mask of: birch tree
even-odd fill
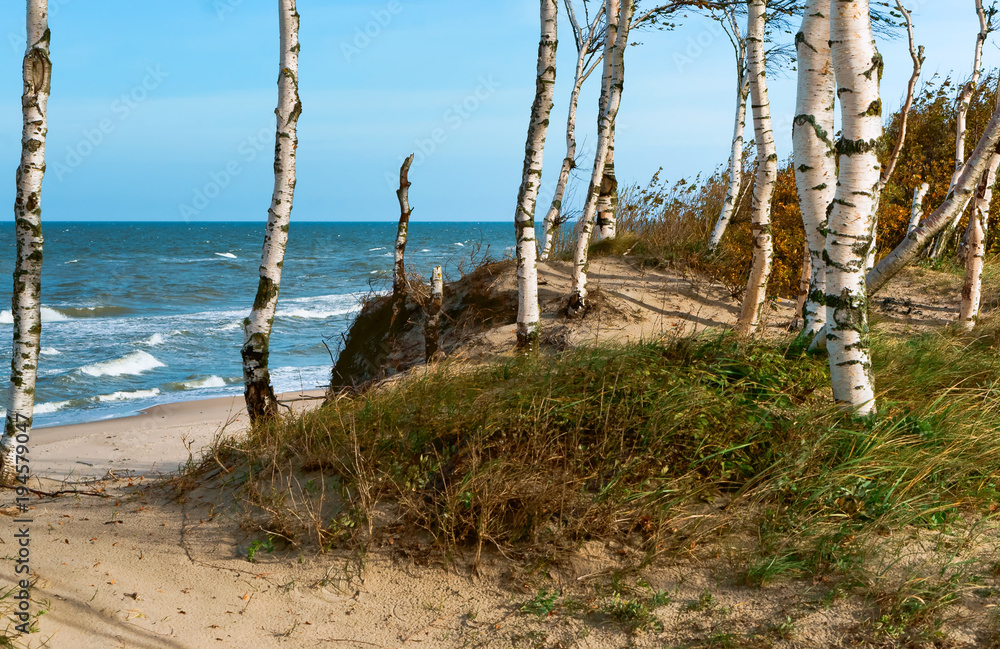
[[[747,65],[746,40],[738,23],[734,7],[725,7],[719,22],[728,27],[727,31],[736,53],[737,83],[737,102],[731,152],[729,163],[729,183],[721,212],[710,236],[708,251],[715,251],[719,246],[734,212],[737,199],[742,185],[744,138],[746,119],[747,100],[750,92],[750,77]]]
[[[573,31],[577,54],[574,82],[570,97],[566,130],[566,153],[561,166],[560,173],[549,210],[544,218],[543,225],[544,241],[539,259],[545,262],[549,258],[557,231],[565,221],[562,209],[564,196],[571,173],[576,167],[576,123],[579,98],[583,85],[602,60],[601,50],[595,47],[599,33],[599,27],[604,14],[603,5],[593,19],[589,21],[589,14],[585,13],[588,23],[583,29],[576,17],[573,0],[564,0],[565,5]],[[583,7],[586,12],[586,2]]]
[[[766,297],[766,289],[771,269],[773,248],[770,221],[771,204],[777,177],[777,156],[771,124],[766,73],[765,40],[767,0],[749,0],[747,36],[748,64],[758,166],[754,189],[751,216],[754,244],[750,275],[740,314],[736,324],[736,330],[744,335],[754,331],[759,327],[760,316]]]
[[[907,234],[908,235],[919,226],[921,220],[923,215],[923,210],[922,205],[925,197],[930,187],[929,183],[924,182],[919,187],[915,188],[912,200],[910,220],[908,225]]]
[[[823,328],[826,318],[824,299],[826,286],[823,253],[826,241],[827,211],[833,200],[836,189],[836,161],[833,141],[836,93],[830,48],[830,0],[807,0],[801,28],[795,40],[798,57],[798,77],[796,115],[793,122],[793,162],[800,207],[806,235],[806,253],[804,267],[808,266],[808,290],[802,310],[803,336],[814,336]]]
[[[241,350],[246,403],[251,423],[276,418],[278,413],[278,404],[271,383],[268,365],[270,336],[278,297],[296,181],[295,160],[297,144],[297,124],[302,108],[298,93],[299,17],[296,7],[296,0],[279,0],[280,48],[280,63],[278,81],[278,102],[276,112],[276,140],[274,166],[274,184],[263,246],[258,288],[251,313],[243,322],[245,341]]]
[[[925,248],[933,237],[943,230],[969,203],[989,165],[989,161],[1000,139],[1000,106],[998,106],[991,118],[983,135],[943,203],[917,227],[909,233],[899,245],[879,262],[867,275],[866,281],[868,296],[874,295],[896,274],[917,257]]]
[[[618,0],[605,0],[605,11],[607,23],[604,56],[604,74],[611,79],[607,100],[599,111],[597,144],[591,178],[583,214],[580,219],[574,255],[572,290],[567,310],[570,316],[580,315],[586,310],[588,250],[596,216],[598,198],[606,160],[608,155],[612,131],[619,108],[624,84],[624,53],[627,45],[634,7],[634,0],[625,0],[622,6]]]
[[[41,192],[45,169],[45,149],[47,133],[47,104],[51,86],[50,35],[47,22],[47,0],[27,0],[26,21],[26,36],[27,44],[22,66],[23,80],[22,109],[23,122],[21,159],[16,174],[16,192],[14,209],[16,252],[12,299],[13,331],[13,348],[6,420],[1,449],[0,482],[8,485],[18,472],[18,446],[27,442],[31,432],[41,332],[41,273],[43,246],[41,223]]]
[[[615,127],[613,123],[609,140],[608,150],[601,182],[598,199],[596,221],[596,240],[613,238],[617,236],[617,226],[616,215],[618,203],[618,184],[615,171],[614,157],[615,145]]]
[[[959,320],[960,326],[967,331],[972,331],[978,318],[981,302],[982,275],[985,255],[985,235],[998,167],[1000,167],[1000,149],[996,149],[990,159],[985,173],[978,188],[968,226],[965,267],[965,274]]]
[[[831,26],[831,51],[841,104],[842,136],[837,145],[839,167],[837,188],[830,213],[825,251],[826,271],[827,342],[834,399],[860,416],[874,412],[876,404],[871,370],[865,268],[873,239],[874,207],[877,201],[881,171],[877,150],[882,137],[881,106],[879,82],[882,71],[882,59],[876,48],[872,31],[868,0],[837,0],[832,3]]]
[[[425,317],[425,360],[430,363],[439,351],[440,315],[443,305],[444,294],[442,266],[434,266],[431,275],[431,295]]]
[[[896,8],[904,19],[908,37],[909,52],[911,57],[913,67],[911,76],[908,82],[907,93],[900,111],[900,126],[897,140],[880,177],[877,195],[873,210],[872,242],[865,268],[866,274],[874,267],[877,249],[879,202],[883,192],[894,172],[896,167],[907,137],[909,117],[913,104],[917,82],[921,74],[924,57],[924,47],[915,45],[914,31],[911,15],[900,0],[896,0]]]
[[[515,218],[518,289],[519,303],[517,322],[517,345],[519,349],[537,350],[540,333],[540,313],[538,299],[537,260],[537,243],[535,229],[535,209],[542,171],[545,141],[552,105],[556,73],[557,31],[557,0],[540,0],[541,33],[537,62],[536,92],[527,137],[522,179],[519,191]]]
[[[977,35],[974,51],[973,71],[970,80],[963,86],[957,102],[955,170],[950,184],[954,185],[965,163],[965,143],[967,127],[967,119],[972,100],[981,77],[982,55],[983,47],[992,29],[981,0],[975,0],[975,4],[980,27],[980,31]],[[961,219],[963,211],[957,214],[938,237],[930,254],[932,258],[939,258],[947,247],[953,233]]]

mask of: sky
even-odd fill
[[[278,51],[278,3],[244,0],[49,0],[53,74],[42,219],[46,221],[266,221],[271,192]],[[540,10],[536,0],[298,0],[301,17],[300,92],[304,109],[299,122],[298,178],[293,221],[379,221],[399,219],[395,192],[401,158],[415,152],[410,199],[416,221],[512,221],[535,82]],[[707,19],[691,16],[677,30],[636,33],[627,55],[625,89],[617,124],[616,163],[620,183],[646,183],[659,167],[670,181],[711,171],[728,158],[735,104],[736,77],[732,44]],[[24,3],[13,1],[0,4],[0,170],[0,220],[11,220],[21,129],[21,65],[24,49]],[[973,0],[906,0],[914,12],[918,43],[927,46],[924,79],[953,71],[963,79],[970,75],[977,22]],[[576,54],[568,21],[560,5],[559,68],[537,218],[545,213],[565,149],[565,119]],[[795,92],[794,71],[770,78],[771,104],[780,157],[789,156]],[[887,108],[900,105],[911,69],[905,38],[878,44],[886,62],[882,91]],[[593,156],[599,76],[594,74],[583,93],[578,127],[580,153]],[[995,38],[985,50],[984,66],[1000,64]]]

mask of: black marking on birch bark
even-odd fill
[[[837,141],[837,152],[838,154],[850,157],[855,155],[869,153],[876,150],[882,137],[869,140],[860,139],[856,140],[851,140],[846,138],[842,138]]]

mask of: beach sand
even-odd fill
[[[197,461],[203,451],[223,432],[234,434],[246,429],[248,420],[243,396],[237,396],[171,403],[152,407],[135,416],[88,423],[35,429],[31,438],[32,471],[40,478],[75,480],[105,477],[109,471],[117,472],[128,471],[140,475],[161,475],[175,472],[192,457]],[[297,411],[322,404],[323,389],[281,394],[279,399]]]

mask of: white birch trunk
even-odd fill
[[[965,143],[967,128],[967,119],[972,99],[981,77],[982,52],[989,33],[989,24],[982,5],[982,0],[975,0],[976,8],[980,24],[980,32],[978,33],[974,52],[974,62],[972,75],[969,82],[963,87],[958,100],[956,123],[956,145],[955,168],[951,183],[953,188],[965,163]],[[938,237],[930,256],[936,259],[940,257],[948,246],[952,235],[961,219],[964,209],[952,218],[952,220]]]
[[[617,191],[618,186],[614,163],[615,137],[616,130],[613,124],[608,147],[608,153],[605,163],[598,200],[596,223],[596,241],[613,238],[617,235],[617,228],[616,215],[618,202]]]
[[[544,147],[552,104],[556,74],[557,30],[557,17],[558,5],[556,0],[540,0],[541,37],[538,50],[536,91],[527,138],[522,179],[519,191],[515,220],[517,244],[517,267],[519,306],[517,320],[517,346],[521,349],[537,350],[540,333],[540,313],[538,299],[537,260],[538,256],[535,226],[535,209],[542,172]]]
[[[589,27],[589,32],[585,35],[580,28],[572,8],[572,0],[565,0],[567,10],[573,26],[578,55],[573,88],[570,96],[566,132],[566,155],[563,160],[552,202],[543,222],[544,241],[539,259],[544,262],[549,259],[558,230],[565,221],[561,215],[562,203],[571,172],[576,168],[576,121],[580,94],[584,83],[601,59],[599,55],[593,63],[588,66],[588,56],[591,50],[600,20],[603,15],[603,8],[597,14]]]
[[[19,458],[27,459],[24,452],[18,454],[18,447],[25,448],[31,434],[41,330],[41,275],[43,244],[41,225],[41,193],[45,167],[45,148],[47,133],[47,105],[51,82],[51,64],[49,54],[50,35],[47,23],[47,0],[27,0],[26,33],[27,45],[22,67],[23,77],[22,112],[23,120],[21,161],[16,174],[16,194],[14,208],[16,251],[12,298],[13,332],[13,348],[6,420],[2,442],[2,464],[0,468],[0,483],[9,484],[19,473]],[[19,475],[23,482],[28,475]]]
[[[394,254],[392,306],[392,320],[390,327],[395,323],[404,305],[407,295],[407,281],[405,269],[405,251],[408,235],[408,226],[412,211],[408,199],[408,191],[411,184],[408,179],[408,173],[414,158],[414,154],[410,154],[403,162],[400,169],[400,186],[396,193],[400,208],[400,218],[398,223]]]
[[[442,309],[444,296],[442,266],[435,266],[431,274],[431,298],[428,306],[425,323],[425,358],[428,363],[438,354],[439,348],[440,314]]]
[[[588,252],[597,210],[597,202],[615,120],[619,109],[624,81],[624,55],[634,7],[634,0],[625,0],[619,12],[619,0],[605,0],[605,12],[607,19],[607,31],[604,58],[604,76],[609,79],[609,90],[606,102],[602,101],[598,124],[598,135],[594,163],[585,206],[579,224],[579,231],[575,247],[572,289],[567,311],[570,316],[582,315],[586,309]]]
[[[747,37],[748,65],[751,82],[751,100],[754,125],[758,167],[754,190],[751,218],[754,240],[753,258],[746,292],[736,326],[736,331],[743,335],[755,332],[759,325],[761,313],[766,299],[766,291],[771,269],[773,249],[770,220],[772,200],[777,177],[777,155],[772,131],[766,74],[765,46],[766,0],[749,0]]]
[[[825,254],[826,265],[827,345],[835,401],[859,415],[866,415],[875,411],[875,396],[871,369],[865,276],[865,267],[873,239],[874,207],[877,203],[881,169],[876,150],[883,136],[879,82],[882,71],[882,60],[876,49],[871,26],[868,0],[837,0],[832,3],[831,32],[831,51],[841,102],[842,138],[838,144],[839,173],[836,194],[830,214]]]
[[[915,189],[912,202],[910,219],[907,232],[907,236],[914,231],[919,225],[923,215],[922,203],[930,187],[928,183],[925,182]]]
[[[738,89],[737,105],[729,169],[729,182],[726,195],[721,212],[710,236],[708,249],[711,253],[718,248],[731,220],[742,183],[744,138],[747,102],[750,90],[750,81],[749,72],[744,64],[740,64],[744,70],[740,79]]]
[[[252,423],[277,417],[278,405],[271,383],[268,366],[270,337],[280,286],[282,268],[287,240],[296,179],[295,162],[297,143],[297,122],[302,109],[298,93],[299,15],[296,9],[296,0],[279,0],[280,38],[280,66],[279,70],[273,193],[265,233],[259,276],[259,284],[251,313],[244,321],[245,342],[241,350],[247,408]]]
[[[924,46],[915,46],[914,33],[911,16],[900,0],[896,0],[896,8],[904,18],[907,28],[909,49],[914,68],[908,83],[906,98],[900,111],[900,131],[896,142],[880,178],[878,192],[873,208],[872,243],[866,263],[865,270],[866,274],[871,271],[875,264],[877,250],[879,201],[884,190],[893,174],[907,137],[909,115],[912,107],[916,85],[920,76],[924,59]]]
[[[973,331],[979,314],[981,303],[982,275],[985,255],[985,230],[993,195],[993,187],[996,181],[997,171],[1000,166],[1000,154],[994,153],[979,188],[970,218],[967,237],[965,277],[963,287],[959,321],[961,327],[967,331]]]
[[[826,241],[827,211],[833,200],[836,189],[836,160],[833,142],[836,90],[830,47],[830,0],[807,0],[801,29],[795,40],[798,57],[798,81],[796,115],[793,125],[793,160],[797,189],[806,238],[807,253],[806,262],[810,268],[808,295],[802,308],[803,336],[815,336],[824,326],[826,319],[824,300],[826,288],[823,254]]]

